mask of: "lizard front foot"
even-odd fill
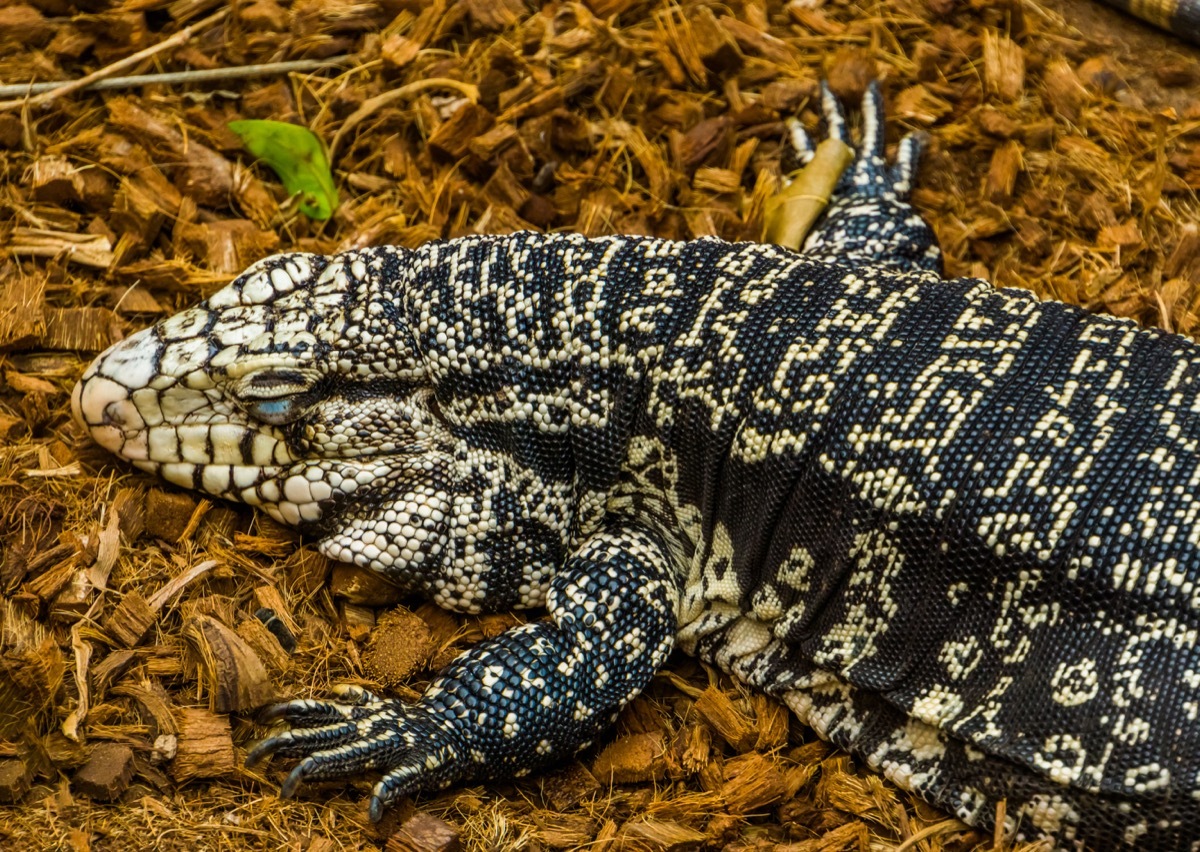
[[[370,817],[378,821],[387,805],[406,793],[443,787],[460,779],[514,778],[578,752],[615,719],[618,711],[641,691],[668,656],[674,640],[677,596],[664,543],[656,534],[633,523],[612,522],[584,541],[551,582],[546,599],[550,620],[524,624],[474,646],[449,663],[415,704],[383,699],[359,688],[342,688],[338,701],[295,700],[270,709],[266,718],[285,721],[292,727],[265,740],[249,752],[250,764],[272,754],[301,759],[281,787],[284,797],[293,794],[302,780],[323,780],[377,771],[384,774],[373,790]]]
[[[328,701],[300,699],[272,706],[261,716],[264,722],[284,720],[290,728],[261,741],[249,752],[246,763],[249,767],[272,755],[301,759],[281,785],[281,797],[292,797],[302,781],[339,778],[376,770],[385,773],[374,787],[369,807],[371,821],[380,820],[386,807],[397,798],[417,790],[445,786],[460,777],[465,769],[461,756],[464,750],[454,734],[453,716],[439,715],[439,707],[422,702],[411,706],[398,700],[382,699],[359,687],[338,687],[335,692],[338,700]]]

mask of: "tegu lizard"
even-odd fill
[[[73,395],[74,413],[103,447],[179,486],[258,507],[313,536],[327,556],[369,568],[460,613],[544,608],[549,616],[479,643],[447,666],[415,704],[348,688],[330,700],[296,699],[271,711],[289,726],[252,750],[298,760],[282,789],[289,796],[301,781],[378,772],[372,816],[402,795],[463,780],[507,778],[558,762],[594,741],[679,648],[784,701],[803,722],[906,789],[986,830],[1001,799],[1016,837],[1049,837],[1062,848],[1185,850],[1200,842],[1200,351],[1191,340],[972,279],[943,279],[934,234],[907,202],[921,142],[910,135],[886,162],[879,88],[866,94],[860,153],[801,252],[764,244],[525,233],[266,258],[202,303],[119,343],[92,363]],[[829,133],[850,140],[840,105],[823,93]]]

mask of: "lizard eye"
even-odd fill
[[[271,370],[255,373],[245,377],[238,385],[235,397],[243,410],[256,420],[272,425],[282,425],[295,421],[309,408],[313,400],[312,388],[309,380],[303,373],[293,370]]]
[[[303,405],[297,395],[278,399],[247,401],[242,405],[246,412],[259,421],[272,425],[282,425],[292,422],[302,414],[307,406]]]

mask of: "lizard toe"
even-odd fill
[[[905,135],[899,143],[894,163],[889,170],[889,182],[893,193],[901,200],[907,200],[913,187],[916,173],[923,153],[928,146],[930,139],[930,135],[922,130]]]
[[[375,785],[369,805],[369,815],[372,822],[379,822],[387,808],[401,797],[413,792],[419,787],[421,774],[418,767],[414,765],[403,765],[390,771]]]
[[[362,702],[348,701],[326,701],[310,699],[298,699],[269,706],[258,715],[259,724],[267,725],[279,721],[284,721],[294,728],[310,728],[334,724],[366,717],[379,710],[382,703],[377,699]]]
[[[829,87],[827,81],[822,81],[820,91],[822,110],[826,126],[826,135],[852,146],[849,129],[844,109],[840,100]]]

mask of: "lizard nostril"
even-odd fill
[[[128,408],[128,401],[119,401],[110,403],[104,408],[102,421],[103,425],[112,426],[120,428],[124,428],[128,421],[122,410]]]

